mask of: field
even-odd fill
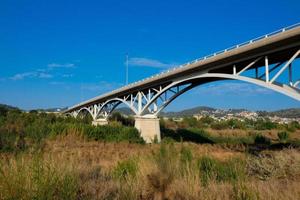
[[[91,127],[88,123],[88,119],[77,120],[36,113],[20,113],[6,112],[0,119],[0,145],[1,149],[0,174],[0,199],[156,199],[235,199],[239,200],[262,199],[300,199],[300,169],[299,128],[296,123],[286,126],[276,125],[276,130],[272,125],[270,129],[246,128],[225,128],[220,129],[202,122],[195,123],[194,119],[186,119],[183,123],[178,123],[166,121],[162,122],[162,130],[164,138],[161,144],[144,144],[140,139],[136,130],[114,121],[108,127]]]

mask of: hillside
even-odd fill
[[[174,111],[168,112],[163,112],[159,115],[165,117],[177,117],[192,116],[196,114],[205,114],[209,115],[213,113],[214,115],[221,116],[228,114],[234,114],[239,113],[245,111],[249,111],[246,109],[227,109],[229,110],[222,109],[218,109],[210,107],[204,106],[197,106],[199,107],[190,108],[175,112]],[[287,109],[283,109],[274,111],[267,112],[269,111],[256,111],[259,115],[260,116],[270,116],[272,117],[277,116],[281,118],[300,118],[300,108],[291,108]],[[119,107],[121,108],[117,108],[114,112],[119,112],[125,115],[132,115],[134,114],[129,108],[125,107]],[[20,110],[19,108],[9,105],[4,104],[0,104],[0,110]],[[37,109],[37,111],[46,112],[57,112],[58,110],[62,111],[66,109],[67,108],[50,108],[48,109]]]
[[[200,107],[191,108],[176,112],[163,112],[159,115],[165,117],[177,117],[192,116],[196,114],[205,114],[209,115],[213,114],[216,116],[223,116],[227,114],[235,114],[240,113],[245,111],[249,111],[246,109],[230,109],[226,110],[222,109],[218,109],[210,107],[202,106],[198,106]],[[275,111],[266,112],[268,111],[257,111],[260,117],[261,116],[270,116],[272,117],[277,116],[283,118],[300,118],[300,108],[292,108],[288,109],[284,109]],[[126,107],[122,107],[115,110],[115,112],[119,112],[126,115],[132,115],[133,113],[130,109]]]
[[[4,104],[0,104],[0,109],[11,110],[21,110],[19,108],[12,106]]]
[[[300,108],[292,108],[288,109],[285,109],[272,112],[268,113],[272,116],[284,117],[289,118],[299,118],[300,116]]]

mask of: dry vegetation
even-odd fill
[[[273,199],[300,199],[300,152],[296,149],[286,149],[279,151],[262,151],[256,156],[222,147],[218,145],[187,143],[156,144],[148,145],[123,143],[111,143],[88,141],[76,135],[71,134],[53,139],[47,139],[45,146],[38,152],[32,149],[17,155],[6,153],[1,153],[0,190],[0,199],[158,199]]]
[[[135,128],[122,125],[132,125],[132,120],[117,115],[118,120],[114,120],[109,126],[93,127],[88,119],[77,120],[43,113],[25,113],[18,111],[6,111],[0,115],[0,200],[63,199],[126,199],[152,200],[195,199],[206,200],[210,199],[263,200],[300,199],[300,142],[299,138],[300,124],[295,122],[287,125],[280,125],[265,121],[243,123],[238,121],[215,122],[208,118],[198,121],[192,118],[188,118],[179,123],[172,121],[162,121],[162,134],[164,138],[161,144],[145,144]]]

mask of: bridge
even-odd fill
[[[78,104],[67,109],[64,113],[76,117],[81,113],[87,113],[92,116],[94,125],[103,125],[108,123],[107,118],[117,106],[123,103],[131,109],[135,116],[135,126],[140,132],[146,142],[152,142],[155,138],[160,142],[160,131],[158,114],[176,98],[186,92],[200,85],[221,80],[238,80],[250,83],[270,89],[300,101],[300,77],[293,76],[293,69],[299,71],[295,66],[295,62],[300,56],[300,23],[296,24],[226,49],[187,63],[150,77],[130,84],[105,94],[96,97]]]

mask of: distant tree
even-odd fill
[[[208,125],[212,124],[215,120],[212,118],[208,116],[203,116],[205,117],[202,117],[199,121],[206,125]]]
[[[34,114],[38,114],[38,111],[36,110],[30,110],[29,113]]]

